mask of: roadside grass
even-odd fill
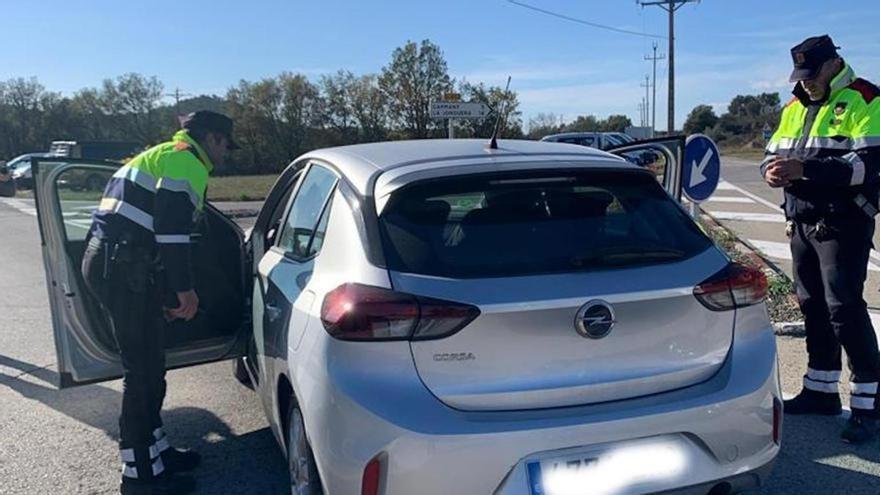
[[[260,201],[264,200],[278,176],[276,173],[266,175],[236,176],[211,177],[209,180],[208,191],[208,200],[213,202],[222,201]],[[77,190],[62,190],[62,199],[73,200],[81,200],[100,199],[101,192],[75,191]],[[33,190],[18,189],[15,197],[24,198],[34,198]]]
[[[267,175],[233,176],[215,177],[210,177],[209,182],[207,196],[209,201],[260,201],[265,199],[279,174],[269,174]]]
[[[721,154],[723,158],[725,156],[760,162],[764,157],[764,151],[759,149],[745,148],[721,148]]]
[[[768,281],[767,305],[771,320],[776,323],[802,321],[803,317],[796,300],[793,284],[787,275],[771,267],[762,253],[754,251],[751,247],[739,240],[736,235],[707,215],[702,214],[698,222],[713,241],[735,261],[756,267],[764,273]]]

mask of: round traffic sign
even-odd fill
[[[710,138],[701,134],[695,134],[687,137],[684,155],[684,163],[682,167],[682,191],[688,199],[696,203],[703,202],[713,194],[717,187],[720,177],[720,154],[716,145]]]

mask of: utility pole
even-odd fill
[[[653,56],[644,56],[645,60],[651,60],[653,64],[653,84],[652,82],[653,90],[652,113],[651,120],[652,138],[656,132],[656,99],[657,65],[657,61],[666,58],[662,54],[658,56],[657,51],[658,46],[657,42],[653,42]]]
[[[176,116],[178,117],[178,121],[181,114],[180,109],[180,101],[181,97],[185,97],[192,96],[192,94],[185,93],[181,93],[179,88],[175,88],[174,93],[170,93],[165,95],[166,96],[175,98],[175,108]]]
[[[674,100],[675,89],[674,88],[674,14],[680,7],[688,3],[698,2],[701,0],[650,0],[652,1],[639,0],[640,6],[658,6],[668,12],[669,32],[668,36],[669,44],[669,71],[668,94],[668,114],[667,133],[673,133],[675,129],[674,122],[675,122],[674,109],[675,109]]]
[[[648,118],[650,106],[649,94],[649,90],[651,86],[649,76],[645,74],[645,82],[639,85],[645,88],[645,95],[644,99],[645,103],[645,117],[643,126],[647,128],[649,119]],[[652,136],[653,138],[653,131]]]

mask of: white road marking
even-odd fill
[[[752,204],[756,202],[749,198],[744,197],[726,196],[713,196],[706,200],[706,202],[729,203],[733,203]]]
[[[748,242],[768,257],[782,260],[791,261],[792,257],[789,244],[785,242],[779,242],[748,239]],[[880,266],[870,261],[868,263],[868,270],[871,271],[880,272]]]
[[[780,223],[784,224],[786,221],[784,215],[780,214],[756,213],[735,212],[717,211],[710,211],[709,213],[718,220],[726,220],[750,222],[761,222]]]
[[[780,206],[775,204],[748,191],[724,180],[721,180],[717,189],[722,190],[734,190],[762,204],[775,211],[779,211],[781,210]]]
[[[788,243],[780,242],[767,241],[748,239],[748,242],[767,256],[778,259],[787,260],[791,260],[792,258],[789,245]]]
[[[36,210],[33,205],[23,201],[16,199],[6,198],[2,198],[0,201],[9,206],[21,212],[32,216],[36,216]]]

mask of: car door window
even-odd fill
[[[101,200],[103,187],[110,179],[112,172],[105,169],[84,165],[65,169],[55,180],[58,201],[64,221],[64,228],[67,242],[73,242],[84,241],[90,228],[92,212],[97,208]]]
[[[305,176],[292,204],[281,232],[277,246],[293,259],[305,259],[314,254],[310,248],[322,213],[329,197],[336,183],[337,178],[335,174],[326,168],[318,165],[312,165]]]
[[[280,200],[276,204],[276,206],[269,220],[268,229],[265,234],[264,246],[269,246],[273,244],[280,229],[283,216],[289,204],[289,199],[294,189],[297,181],[293,181],[290,185],[288,185]]]

